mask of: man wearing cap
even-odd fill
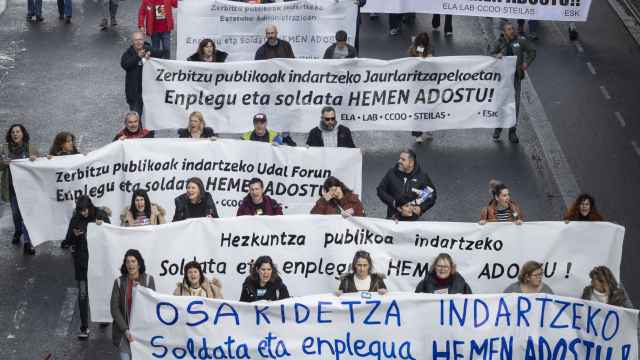
[[[279,145],[283,144],[283,140],[281,136],[278,132],[271,130],[267,129],[267,119],[266,115],[262,113],[259,113],[254,116],[253,120],[254,130],[244,133],[242,137],[243,140],[248,140],[266,142]]]

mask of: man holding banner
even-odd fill
[[[255,60],[263,60],[275,58],[295,58],[291,45],[288,41],[278,38],[278,28],[274,25],[268,25],[265,29],[265,33],[267,40],[257,51],[255,56]]]

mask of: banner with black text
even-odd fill
[[[278,37],[290,43],[296,58],[322,58],[326,49],[335,42],[335,33],[340,30],[346,31],[349,37],[348,42],[352,45],[356,32],[357,7],[352,0],[304,0],[288,2],[279,2],[268,4],[252,4],[234,1],[212,0],[182,0],[177,11],[177,60],[185,60],[197,51],[199,42],[203,39],[210,38],[216,43],[216,49],[228,53],[226,61],[253,60],[256,52],[266,41],[264,28],[268,25],[275,25],[278,30]]]
[[[592,0],[427,0],[367,0],[367,4],[362,8],[363,12],[376,13],[406,13],[415,12],[419,13],[440,14],[518,19],[532,20],[577,21],[583,22],[587,20]]]
[[[108,321],[110,317],[108,306],[113,282],[118,275],[126,249],[139,249],[145,259],[147,273],[154,276],[158,292],[172,293],[183,277],[185,263],[195,260],[201,263],[206,274],[220,279],[226,299],[239,299],[243,282],[249,271],[251,262],[263,254],[273,258],[291,295],[300,296],[335,291],[338,286],[338,276],[349,271],[354,253],[362,249],[370,252],[374,263],[374,270],[386,276],[385,282],[389,291],[413,291],[420,280],[425,277],[431,261],[441,252],[450,253],[457,264],[457,269],[470,285],[474,293],[499,293],[516,280],[520,266],[528,260],[544,262],[544,281],[559,295],[580,296],[584,287],[590,283],[588,273],[596,265],[607,265],[618,279],[624,228],[610,223],[556,222],[534,222],[521,225],[433,222],[395,222],[390,220],[366,218],[344,219],[340,216],[306,215],[291,215],[271,217],[239,217],[219,219],[198,219],[165,225],[130,228],[91,225],[88,231],[89,259],[88,281],[93,321]]]
[[[319,295],[273,302],[243,303],[191,297],[177,297],[156,293],[146,288],[137,287],[134,292],[131,316],[132,353],[135,360],[154,359],[369,359],[452,360],[461,359],[563,359],[583,360],[605,359],[634,360],[638,358],[637,328],[638,311],[578,299],[542,294],[507,294],[462,296],[392,293],[383,296],[351,294],[341,296]]]
[[[165,209],[167,221],[171,221],[174,214],[174,198],[186,191],[186,180],[192,177],[199,177],[214,200],[218,213],[223,217],[234,216],[242,199],[247,195],[249,179],[257,177],[263,181],[266,194],[281,204],[285,214],[307,214],[321,195],[320,188],[328,176],[336,176],[357,193],[361,194],[362,155],[359,149],[290,147],[286,146],[276,147],[262,142],[223,139],[215,140],[167,139],[143,139],[118,141],[85,155],[57,157],[51,160],[41,158],[33,162],[27,160],[11,162],[11,169],[20,209],[33,244],[37,245],[48,240],[64,239],[78,195],[89,195],[96,206],[107,206],[112,212],[111,223],[120,224],[120,212],[131,205],[132,191],[139,189],[147,190],[151,201]]]
[[[367,59],[325,60],[299,59],[283,59],[215,64],[154,59],[145,62],[143,73],[143,91],[146,125],[153,129],[183,127],[190,112],[202,111],[208,125],[222,133],[240,133],[252,129],[253,115],[261,112],[267,115],[269,127],[279,131],[307,132],[318,124],[323,106],[333,106],[337,112],[338,121],[352,130],[385,131],[424,131],[448,129],[487,128],[507,128],[515,125],[515,102],[514,89],[515,57],[496,58],[484,56],[460,56],[462,57],[407,58],[388,61]]]

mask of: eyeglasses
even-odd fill
[[[542,272],[538,273],[533,273],[529,276],[532,277],[541,278],[543,276]]]
[[[324,119],[323,117],[324,121],[330,122],[334,122],[336,121],[336,117],[324,117]]]

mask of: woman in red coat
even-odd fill
[[[172,8],[177,8],[177,0],[142,0],[139,9],[138,25],[139,29],[151,37],[152,43],[152,50],[158,51],[162,51],[163,54],[162,58],[170,59],[171,41],[171,32],[174,26]]]
[[[331,176],[326,179],[324,184],[321,189],[322,195],[311,211],[311,214],[331,215],[332,214],[341,214],[346,217],[349,216],[365,216],[363,205],[357,195],[338,179],[332,176]]]

